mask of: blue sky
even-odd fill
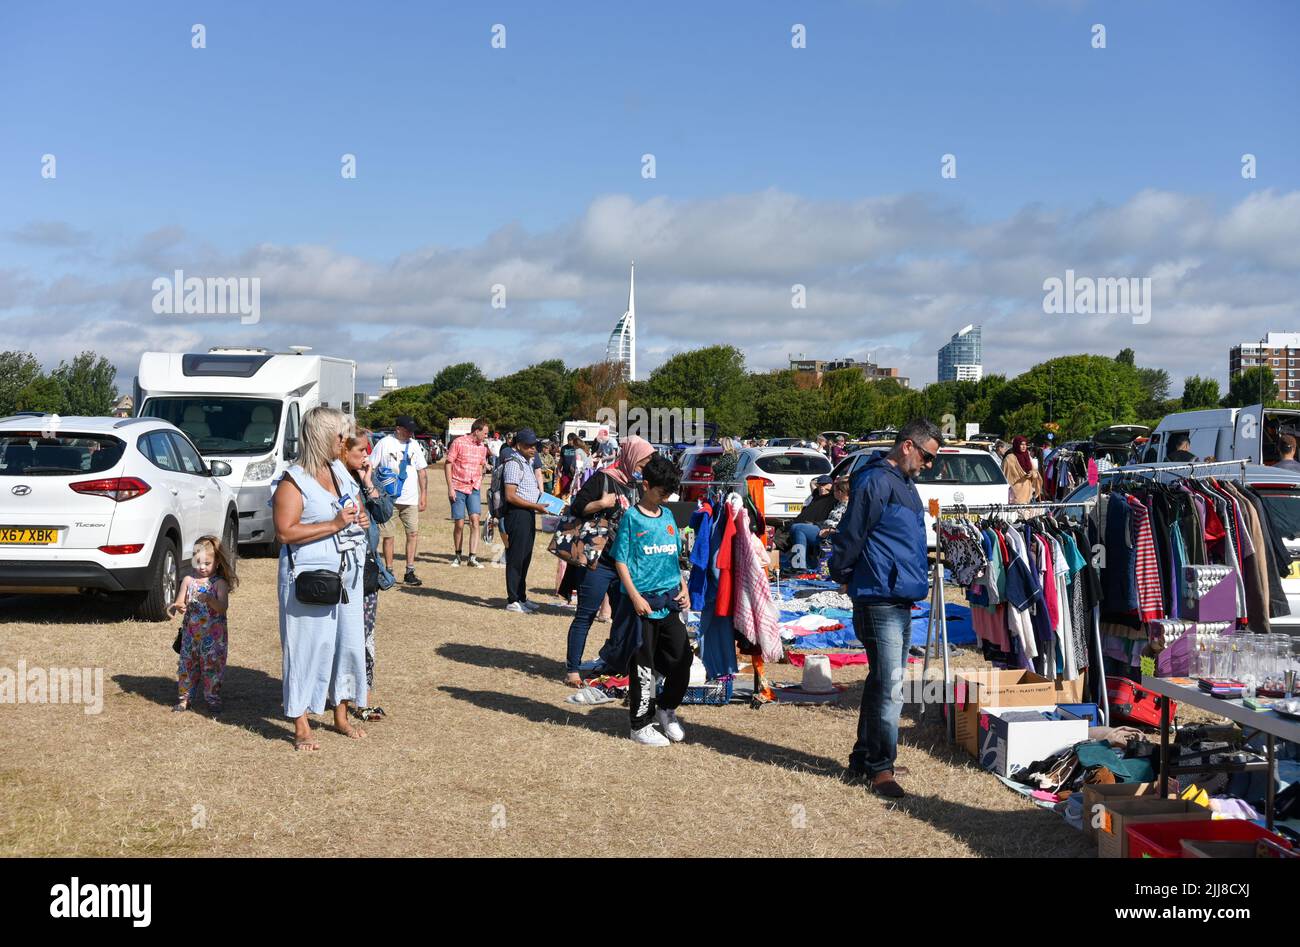
[[[1081,219],[1127,205],[1145,191],[1176,195],[1216,220],[1261,191],[1283,201],[1300,183],[1298,127],[1300,3],[1058,2],[605,4],[255,3],[6,3],[0,16],[0,231],[30,235],[29,225],[59,223],[71,232],[58,240],[9,239],[2,255],[15,288],[0,316],[23,321],[69,301],[39,293],[70,278],[103,288],[179,265],[256,260],[260,248],[314,247],[383,272],[413,254],[546,258],[547,269],[584,277],[520,288],[539,314],[569,311],[569,327],[547,328],[538,345],[572,331],[563,349],[595,354],[621,309],[624,249],[635,255],[645,231],[576,263],[564,238],[604,198],[664,203],[678,211],[771,193],[794,196],[805,210],[895,198],[923,203],[957,230],[1015,226],[1027,215],[1046,214],[1057,236]],[[885,349],[922,382],[933,377],[933,350],[965,321],[996,320],[1002,294],[966,299],[932,321],[892,326],[881,311],[824,344]],[[683,331],[654,338],[655,300],[666,309],[683,276],[663,246],[640,254],[659,266],[638,267],[643,340],[661,354],[712,340]],[[1295,325],[1263,324],[1268,308],[1219,322],[1204,367],[1223,375],[1229,341]],[[894,266],[979,252],[921,239],[885,254]],[[797,330],[750,356],[755,367],[774,367],[781,351],[817,334]],[[322,316],[335,332],[358,315],[343,300],[321,299]],[[130,303],[110,290],[103,318],[130,320]],[[840,276],[885,262],[868,252],[837,264]],[[529,320],[484,329],[498,350]],[[1259,178],[1248,182],[1238,173],[1243,152],[1258,155]],[[68,319],[94,319],[93,304],[79,295]],[[940,180],[940,156],[956,155],[958,179]],[[339,177],[342,154],[357,155],[357,180]],[[367,314],[397,331],[417,316]],[[40,158],[57,155],[58,180],[40,178]],[[807,25],[807,49],[790,48],[793,23]],[[655,154],[657,178],[641,178],[641,154]],[[207,49],[189,45],[193,23],[205,24]],[[1091,48],[1093,23],[1105,24],[1107,49]],[[489,46],[494,23],[506,25],[506,49]],[[795,215],[788,228],[819,226],[820,217]],[[168,259],[138,251],[141,240],[163,248]],[[1147,362],[1168,358],[1153,336]],[[444,317],[431,311],[420,325],[432,332]],[[996,331],[986,330],[986,353],[997,352]],[[1201,364],[1170,359],[1174,374]],[[830,284],[832,274],[813,273],[804,282]],[[826,316],[851,319],[853,302]],[[1296,276],[1284,260],[1270,274]],[[1245,249],[1232,266],[1255,263]],[[131,362],[125,342],[113,357]]]

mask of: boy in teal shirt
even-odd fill
[[[673,516],[662,509],[663,502],[678,489],[681,477],[668,459],[656,453],[641,470],[644,486],[640,503],[628,508],[619,522],[612,553],[615,569],[639,622],[639,642],[630,667],[629,699],[632,739],[642,745],[663,746],[684,740],[685,733],[675,713],[688,687],[693,655],[680,611],[688,607],[689,595],[680,570],[680,536]],[[663,693],[655,700],[655,671],[664,676]],[[656,721],[663,733],[654,729]]]

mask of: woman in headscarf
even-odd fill
[[[1007,453],[1003,461],[1003,471],[1010,486],[1010,503],[1028,503],[1038,498],[1042,489],[1041,475],[1035,465],[1029,450],[1027,438],[1019,435],[1013,438],[1011,449]]]
[[[643,438],[630,436],[623,440],[614,462],[600,469],[572,498],[569,511],[579,519],[590,520],[599,515],[609,515],[614,526],[624,510],[638,501],[641,470],[656,450]],[[578,589],[576,614],[569,628],[566,665],[566,684],[581,687],[582,657],[590,627],[608,594],[615,620],[611,628],[610,643],[617,645],[626,630],[618,619],[618,601],[621,597],[621,584],[615,572],[610,554],[612,550],[612,531],[598,562],[589,567],[569,565],[568,570],[584,570]]]

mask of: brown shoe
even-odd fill
[[[908,767],[901,765],[896,765],[893,770],[894,776],[910,776],[910,771]]]
[[[893,799],[900,799],[905,797],[905,793],[901,786],[894,780],[892,772],[887,771],[880,774],[870,787],[872,792],[883,797]]]

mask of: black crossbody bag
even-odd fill
[[[286,550],[291,573],[294,577],[294,590],[297,599],[301,604],[331,606],[349,602],[342,581],[342,573],[345,567],[346,557],[345,553],[340,553],[340,562],[338,571],[319,569],[296,574],[291,545],[286,544]],[[342,491],[331,467],[331,476],[337,492],[341,495]]]

